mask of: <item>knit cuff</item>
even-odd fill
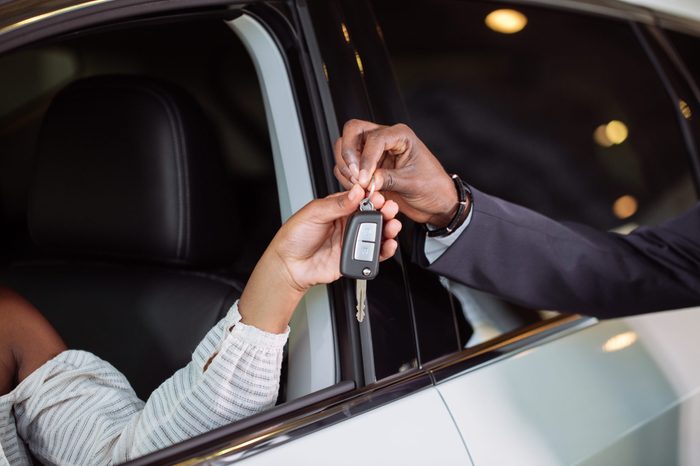
[[[273,350],[280,349],[286,344],[290,331],[289,325],[283,333],[278,334],[267,332],[241,322],[241,317],[238,308],[238,299],[230,309],[226,317],[226,323],[225,332],[231,329],[229,333],[237,339],[258,347],[268,348]]]

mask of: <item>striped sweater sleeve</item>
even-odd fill
[[[178,371],[156,389],[145,403],[139,400],[123,375],[110,365],[90,353],[79,351],[67,351],[58,356],[31,375],[31,383],[25,385],[15,404],[18,432],[36,456],[47,464],[114,464],[138,457],[261,411],[276,404],[283,350],[289,330],[282,334],[271,334],[241,323],[236,302],[227,315],[206,336],[197,347],[189,364]]]

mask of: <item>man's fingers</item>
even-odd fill
[[[365,142],[365,133],[381,128],[381,126],[371,122],[353,119],[344,124],[342,136],[340,139],[340,144],[336,143],[336,162],[340,157],[350,172],[350,179],[354,178],[356,182],[359,178],[359,171],[362,148]]]
[[[342,137],[339,137],[336,141],[334,145],[334,156],[336,164],[335,169],[337,169],[336,177],[342,182],[339,177],[339,175],[343,177],[349,181],[353,184],[357,183],[357,179],[352,174],[346,162],[342,156]]]
[[[385,191],[391,191],[399,193],[403,193],[410,192],[412,183],[410,173],[406,173],[412,169],[406,167],[404,168],[389,169],[381,168],[376,169],[374,173],[375,185],[375,189]]]
[[[379,259],[383,261],[392,257],[393,257],[398,247],[397,241],[393,239],[388,239],[383,241],[381,248]]]
[[[413,133],[406,125],[399,124],[391,127],[382,128],[371,132],[366,135],[360,163],[360,173],[358,182],[362,186],[366,188],[380,161],[386,152],[389,156],[398,157],[404,156],[410,151],[412,143]]]
[[[334,168],[334,174],[336,178],[344,189],[348,190],[352,188],[353,184],[347,177],[343,176],[337,164]]]

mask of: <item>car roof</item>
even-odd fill
[[[700,22],[700,2],[697,0],[622,0],[626,3],[653,9],[657,11],[667,13],[672,15],[695,20]]]
[[[31,24],[63,14],[108,3],[117,3],[117,0],[0,0],[0,35],[7,33]],[[700,2],[694,0],[572,0],[563,2],[548,0],[531,0],[532,4],[553,4],[565,7],[575,7],[582,6],[584,10],[607,9],[626,4],[634,9],[639,8],[637,12],[643,14],[644,10],[653,10],[659,13],[667,19],[667,23],[684,23],[687,29],[694,31],[700,30]]]
[[[51,17],[81,9],[107,3],[116,2],[115,0],[0,0],[0,34],[2,34]],[[700,23],[700,3],[696,0],[575,0],[561,3],[561,6],[574,6],[579,3],[593,7],[613,7],[620,4],[624,4],[653,10],[683,20],[690,20],[695,23]],[[560,4],[550,0],[535,0],[531,3],[549,3]]]

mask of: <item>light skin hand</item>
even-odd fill
[[[239,309],[244,323],[272,333],[280,333],[285,330],[294,310],[306,291],[314,285],[330,283],[340,278],[339,264],[344,231],[349,215],[357,210],[365,192],[359,185],[349,186],[349,191],[331,195],[325,198],[312,201],[291,217],[280,229],[257,264],[239,301]],[[397,248],[396,238],[402,225],[395,217],[398,212],[398,206],[395,202],[385,200],[381,194],[375,193],[371,199],[375,207],[381,211],[384,219],[383,238],[379,260],[385,260],[393,256]]]
[[[429,223],[438,227],[445,227],[455,214],[458,206],[458,194],[453,182],[438,160],[408,126],[401,124],[390,126],[382,126],[371,122],[359,120],[350,120],[344,126],[342,136],[337,140],[334,148],[336,164],[334,171],[335,176],[347,190],[356,182],[365,189],[374,175],[376,189],[381,190],[387,198],[396,202],[400,210],[412,220],[419,223]]]

